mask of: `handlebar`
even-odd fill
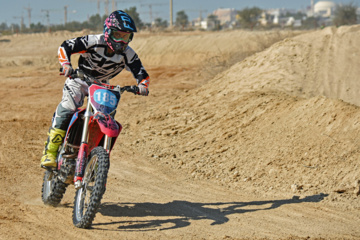
[[[97,79],[91,76],[85,74],[82,70],[78,69],[75,69],[69,76],[69,78],[72,79],[78,78],[84,81],[90,86],[91,84],[95,84],[107,87],[108,88],[113,89],[117,87],[117,86],[106,84],[101,82]],[[122,93],[125,91],[133,93],[136,95],[139,93],[139,88],[135,85],[131,86],[128,86],[120,87],[120,92]],[[60,68],[60,72],[62,72],[62,70],[64,69]]]

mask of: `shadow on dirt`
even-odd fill
[[[309,196],[301,199],[294,197],[291,199],[264,201],[240,202],[197,203],[185,201],[174,201],[167,203],[123,203],[119,204],[109,203],[103,203],[99,209],[99,213],[105,216],[116,217],[121,217],[136,218],[132,220],[117,221],[105,223],[100,223],[92,224],[94,228],[107,225],[119,224],[118,229],[124,231],[143,231],[166,230],[186,227],[190,225],[190,221],[197,220],[212,220],[211,225],[223,224],[229,221],[228,215],[268,210],[274,209],[289,204],[297,204],[307,202],[312,202],[314,203],[322,201],[329,194],[322,194]],[[139,220],[138,218],[153,216],[159,219],[149,220]]]

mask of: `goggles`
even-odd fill
[[[111,29],[110,36],[115,42],[118,42],[129,43],[131,35],[131,33],[114,30],[112,30]]]

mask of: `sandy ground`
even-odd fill
[[[359,167],[360,101],[357,96],[360,90],[360,25],[351,27],[329,28],[312,32],[248,32],[240,31],[204,33],[137,34],[131,45],[139,54],[151,77],[150,96],[146,98],[124,93],[116,118],[124,128],[112,153],[107,189],[92,228],[88,230],[78,229],[72,226],[73,186],[69,186],[60,207],[55,208],[44,206],[41,200],[43,170],[38,166],[53,112],[61,98],[64,78],[58,75],[57,49],[63,40],[86,34],[63,32],[48,34],[20,35],[0,38],[0,185],[0,239],[360,239]],[[124,72],[111,83],[125,85],[135,83],[130,73]]]

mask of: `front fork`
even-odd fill
[[[84,116],[85,117],[83,130],[82,133],[81,143],[80,148],[78,154],[75,171],[74,181],[75,189],[78,189],[82,187],[82,182],[85,171],[87,161],[89,153],[88,141],[89,133],[89,126],[90,118],[92,115],[92,107],[90,103],[90,101],[88,101],[86,110]],[[111,147],[111,138],[106,135],[104,137],[104,148],[109,154]]]

